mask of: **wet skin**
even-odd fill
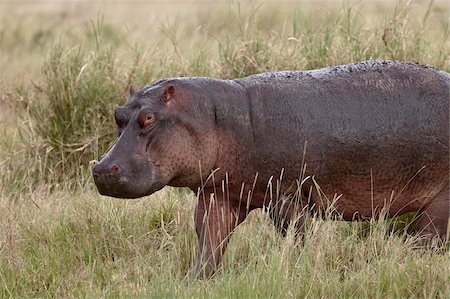
[[[409,63],[386,61],[368,61],[312,71],[266,73],[233,80],[220,80],[209,78],[177,78],[161,80],[139,91],[131,90],[129,102],[115,110],[115,118],[120,134],[118,141],[93,169],[95,184],[101,194],[121,198],[136,198],[152,194],[166,185],[188,187],[199,195],[195,214],[195,222],[200,248],[191,276],[210,276],[219,263],[231,233],[253,209],[267,207],[276,226],[283,234],[292,220],[301,233],[310,213],[323,213],[332,204],[334,210],[348,220],[370,219],[385,209],[390,217],[417,210],[422,213],[415,229],[429,239],[435,235],[444,240],[449,222],[449,121],[450,75],[437,69]],[[280,194],[287,196],[280,201]]]

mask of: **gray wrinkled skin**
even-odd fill
[[[209,78],[176,78],[162,80],[138,92],[132,92],[129,102],[116,110],[115,116],[121,135],[115,146],[94,168],[94,179],[100,193],[114,197],[135,198],[151,194],[166,185],[189,187],[195,192],[201,191],[195,217],[200,251],[190,275],[211,276],[223,253],[231,232],[244,220],[249,211],[266,206],[270,209],[275,225],[284,233],[291,220],[296,219],[299,233],[311,212],[321,213],[333,203],[334,210],[348,220],[368,219],[379,214],[384,207],[391,217],[416,210],[422,213],[416,229],[427,238],[437,236],[444,240],[449,220],[449,119],[450,75],[435,68],[410,63],[389,61],[368,61],[358,63],[310,71],[293,71],[266,73],[233,80],[220,80]],[[282,180],[278,190],[288,196],[287,204],[276,200],[276,182]],[[142,115],[155,116],[146,122]],[[222,181],[226,181],[227,188],[222,188]],[[209,177],[214,170],[214,178]]]

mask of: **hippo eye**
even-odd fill
[[[141,128],[149,128],[153,123],[155,119],[155,114],[151,112],[148,112],[144,114],[140,117],[139,123],[140,121]]]

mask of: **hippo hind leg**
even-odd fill
[[[419,218],[416,227],[416,229],[423,238],[422,243],[424,245],[429,243],[433,238],[437,236],[443,241],[448,240],[448,232],[450,225],[450,192],[449,186],[446,186],[431,202],[421,209]]]
[[[310,218],[310,210],[308,205],[301,202],[301,200],[296,200],[292,198],[283,198],[276,201],[269,210],[269,215],[273,222],[278,232],[284,237],[286,236],[290,226],[293,226],[296,241],[301,241],[301,237]]]

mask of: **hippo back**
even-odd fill
[[[303,163],[307,162],[307,173],[316,177],[318,183],[325,194],[345,194],[347,205],[356,205],[360,197],[371,198],[376,190],[380,202],[401,192],[403,196],[432,196],[444,186],[448,180],[449,105],[450,76],[446,73],[433,68],[411,63],[383,61],[369,61],[344,66],[311,71],[266,73],[251,76],[234,81],[246,89],[251,133],[234,130],[243,147],[250,149],[255,171],[259,172],[262,184],[283,168],[286,185],[290,185],[298,179]],[[305,161],[302,155],[306,144]]]

